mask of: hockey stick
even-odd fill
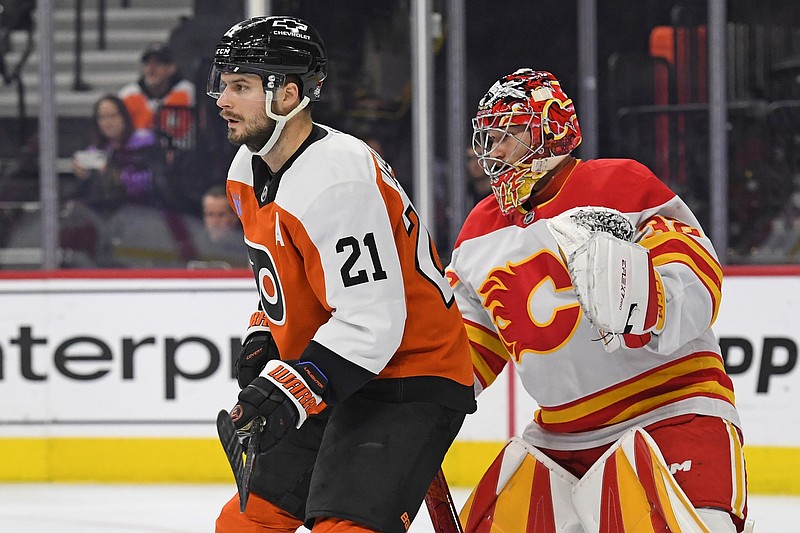
[[[244,513],[250,493],[250,481],[256,459],[256,454],[264,421],[259,417],[254,420],[250,434],[245,460],[243,460],[242,449],[234,424],[229,413],[223,409],[218,413],[216,424],[218,435],[229,463],[232,469],[237,487],[240,503],[240,513]]]
[[[445,477],[443,471],[440,469],[434,478],[425,496],[425,501],[435,533],[463,533],[456,508]]]

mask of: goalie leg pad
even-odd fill
[[[465,533],[485,532],[490,530],[494,533],[584,533],[571,502],[571,489],[578,479],[559,466],[542,452],[515,436],[507,444],[489,468],[463,507],[460,518]]]
[[[673,477],[655,441],[642,429],[636,428],[629,431],[601,457],[574,487],[572,496],[573,504],[587,533],[667,533],[720,533],[709,529]]]
[[[713,533],[736,533],[737,531],[729,513],[720,509],[700,508],[696,511],[703,521]]]

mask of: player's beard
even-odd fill
[[[265,115],[252,119],[253,121],[245,126],[244,131],[238,134],[229,128],[227,134],[228,141],[237,146],[246,145],[251,151],[256,152],[260,150],[267,142],[271,136],[276,126],[276,122]],[[245,124],[241,119],[239,124]]]

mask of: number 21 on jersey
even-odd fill
[[[421,222],[418,215],[405,192],[394,176],[390,166],[377,154],[373,150],[373,154],[378,164],[383,181],[395,191],[403,202],[403,223],[408,236],[415,239],[415,248],[416,252],[415,263],[417,271],[436,288],[448,308],[455,302],[453,292],[448,282],[439,261],[428,230]],[[368,233],[359,239],[354,236],[343,237],[336,243],[336,253],[349,253],[340,271],[345,287],[384,279],[388,276],[383,269],[373,233]],[[372,272],[362,269],[356,270],[355,265],[365,249],[371,260]]]

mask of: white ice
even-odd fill
[[[228,485],[153,485],[67,484],[63,483],[41,484],[0,484],[0,533],[213,533],[215,519],[221,507],[232,495],[233,488]],[[750,516],[756,520],[755,533],[797,533],[800,529],[800,496],[772,496],[750,495]],[[433,533],[424,505],[411,528],[410,533]],[[468,496],[468,490],[454,488],[453,495],[459,509]]]

